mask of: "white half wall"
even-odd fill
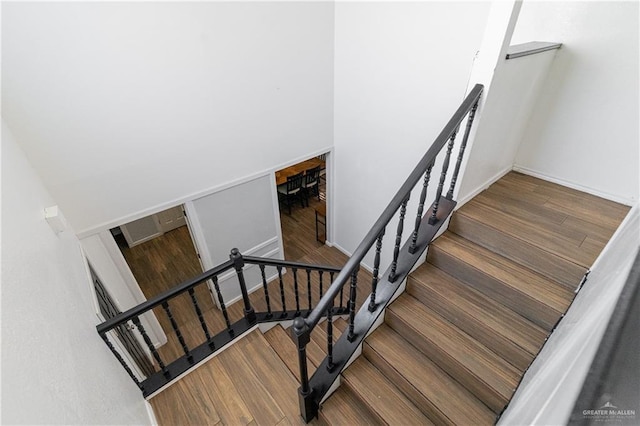
[[[512,42],[517,43],[535,40],[560,42],[564,45],[558,52],[532,114],[515,161],[516,169],[545,178],[616,201],[631,205],[638,201],[639,187],[639,72],[639,2],[581,2],[569,1],[546,2],[524,1]]]
[[[97,227],[104,229],[180,204],[210,190],[323,150],[332,145],[334,4],[330,2],[101,2],[5,3],[2,12],[2,112],[28,157],[78,234]]]
[[[526,373],[512,400],[497,424],[501,425],[554,425],[567,424],[587,373],[592,362],[623,287],[640,244],[640,206],[636,205],[629,213],[621,226],[596,261],[585,283],[566,314]],[[616,395],[612,395],[612,402],[615,406]]]
[[[3,121],[2,126],[2,275],[1,325],[2,329],[2,408],[1,423],[6,424],[149,424],[150,420],[142,394],[97,334],[95,328],[98,322],[93,300],[90,277],[77,240],[71,228],[56,235],[44,219],[44,208],[51,206],[54,202]]]
[[[335,6],[335,47],[334,174],[336,184],[334,188],[332,243],[348,252],[353,251],[463,100],[474,56],[479,47],[490,4],[480,2],[338,2]],[[405,237],[413,225],[419,195],[414,195],[408,210]],[[391,258],[392,244],[385,244],[381,264],[386,266]],[[396,227],[392,222],[387,229],[386,240],[393,240]],[[439,168],[434,168],[434,176],[439,175]],[[371,257],[364,262],[371,266]]]

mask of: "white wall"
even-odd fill
[[[332,241],[349,253],[353,251],[416,164],[432,143],[463,99],[474,55],[479,47],[489,8],[488,3],[428,2],[337,2],[335,7],[335,88],[334,125],[335,190]],[[412,228],[417,204],[415,195],[412,200],[407,229]],[[386,240],[393,240],[395,223],[387,229]],[[383,256],[382,264],[386,265],[391,256],[387,251]],[[438,168],[433,181],[437,183]]]
[[[637,204],[631,211],[619,229],[595,263],[586,282],[566,314],[525,375],[515,395],[499,421],[500,425],[552,425],[567,424],[587,373],[592,362],[640,245],[640,208]],[[615,401],[616,395],[611,398]]]
[[[80,3],[13,3],[2,4],[2,103],[4,115],[45,184],[79,233],[99,225],[113,225],[181,203],[208,189],[255,174],[331,146],[333,127],[333,2],[120,2]]]
[[[513,37],[515,43],[534,40],[563,42],[549,73],[548,83],[544,86],[532,115],[516,159],[516,167],[586,191],[631,205],[638,199],[639,123],[639,2],[524,2]]]
[[[150,424],[141,393],[96,333],[95,326],[98,322],[91,293],[91,281],[87,274],[79,243],[70,229],[56,236],[44,219],[44,209],[54,203],[38,176],[30,165],[3,121],[2,130],[2,303],[1,316],[2,338],[2,424]]]

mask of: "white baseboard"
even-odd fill
[[[457,201],[456,210],[462,207],[466,203],[485,190],[494,183],[496,182],[512,170],[512,166],[510,166],[500,171],[488,179],[483,183],[479,185],[473,190],[468,194]]]
[[[146,407],[147,413],[149,417],[150,423],[153,426],[158,426],[158,422],[152,407],[150,403],[146,400],[144,402]]]
[[[628,206],[632,206],[639,201],[632,198],[623,197],[578,184],[559,178],[553,177],[548,175],[522,166],[514,165],[513,170],[518,172],[524,174],[564,186],[602,198]]]
[[[332,247],[334,247],[347,256],[350,257],[352,256],[352,253],[342,247],[338,244],[333,242]],[[373,273],[373,268],[366,264],[361,262],[361,267],[368,271],[368,272]]]

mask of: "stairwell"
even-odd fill
[[[386,310],[384,323],[365,339],[362,354],[341,374],[341,386],[323,404],[314,423],[338,425],[369,424],[494,424],[508,404],[524,374],[571,303],[587,271],[628,211],[627,207],[534,178],[512,172],[454,213],[448,230],[430,245],[426,261],[408,277],[406,291]],[[297,353],[289,331],[278,325],[259,337],[264,344],[244,356],[250,368],[235,368],[224,357],[233,357],[232,348],[215,358],[222,366],[226,362],[229,380],[247,392],[258,383],[267,383],[266,393],[277,395],[295,391],[298,375]],[[314,332],[306,353],[312,372],[325,358],[326,327],[322,324]],[[281,416],[275,415],[261,423],[278,424],[303,422],[296,414],[295,393],[291,393]],[[255,372],[276,377],[260,379],[243,377],[244,371]],[[333,325],[342,332],[348,324],[338,319]],[[264,416],[267,411],[256,408]]]
[[[362,356],[343,372],[341,389],[326,401],[319,415],[330,424],[348,424],[358,418],[360,423],[417,424],[493,424],[508,404],[523,375],[570,304],[586,272],[626,214],[626,207],[520,174],[511,173],[453,214],[450,229],[430,245],[426,262],[409,276],[406,292],[393,303],[385,314],[385,323],[366,339]],[[271,341],[270,334],[283,333],[275,329],[267,333],[267,338],[284,360],[292,355],[285,354],[279,341]],[[321,359],[310,355],[312,364],[317,365]],[[607,224],[603,224],[601,213],[607,213]],[[314,350],[319,352],[323,345],[316,344]],[[344,413],[351,406],[348,417]]]

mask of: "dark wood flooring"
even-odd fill
[[[321,178],[320,191],[320,198],[313,196],[308,197],[309,207],[301,207],[300,203],[293,204],[291,213],[289,216],[287,209],[281,205],[281,211],[280,215],[285,259],[293,261],[298,261],[316,250],[324,244],[316,239],[315,216],[315,212],[316,208],[326,207],[326,182]],[[324,228],[321,224],[319,230],[320,240],[323,240],[325,235]]]
[[[384,323],[364,341],[363,354],[343,373],[341,387],[323,405],[314,423],[347,425],[358,424],[494,424],[510,400],[522,376],[570,304],[582,278],[628,211],[627,207],[517,173],[510,173],[455,213],[449,229],[430,246],[427,262],[414,271],[407,281],[407,291],[388,308]],[[288,331],[278,325],[263,335],[255,331],[150,400],[160,424],[300,424],[297,402],[298,368],[295,350]],[[347,258],[334,249],[319,244],[313,251],[308,241],[284,245],[290,259],[341,266]],[[311,372],[322,361],[326,338],[321,327],[317,327],[307,350]],[[301,223],[293,213],[282,225],[307,230],[296,235],[315,238],[315,228]],[[362,271],[359,282],[359,304],[366,298],[370,275]],[[256,305],[264,304],[259,292],[252,294]],[[347,323],[338,319],[336,326],[343,331]]]

